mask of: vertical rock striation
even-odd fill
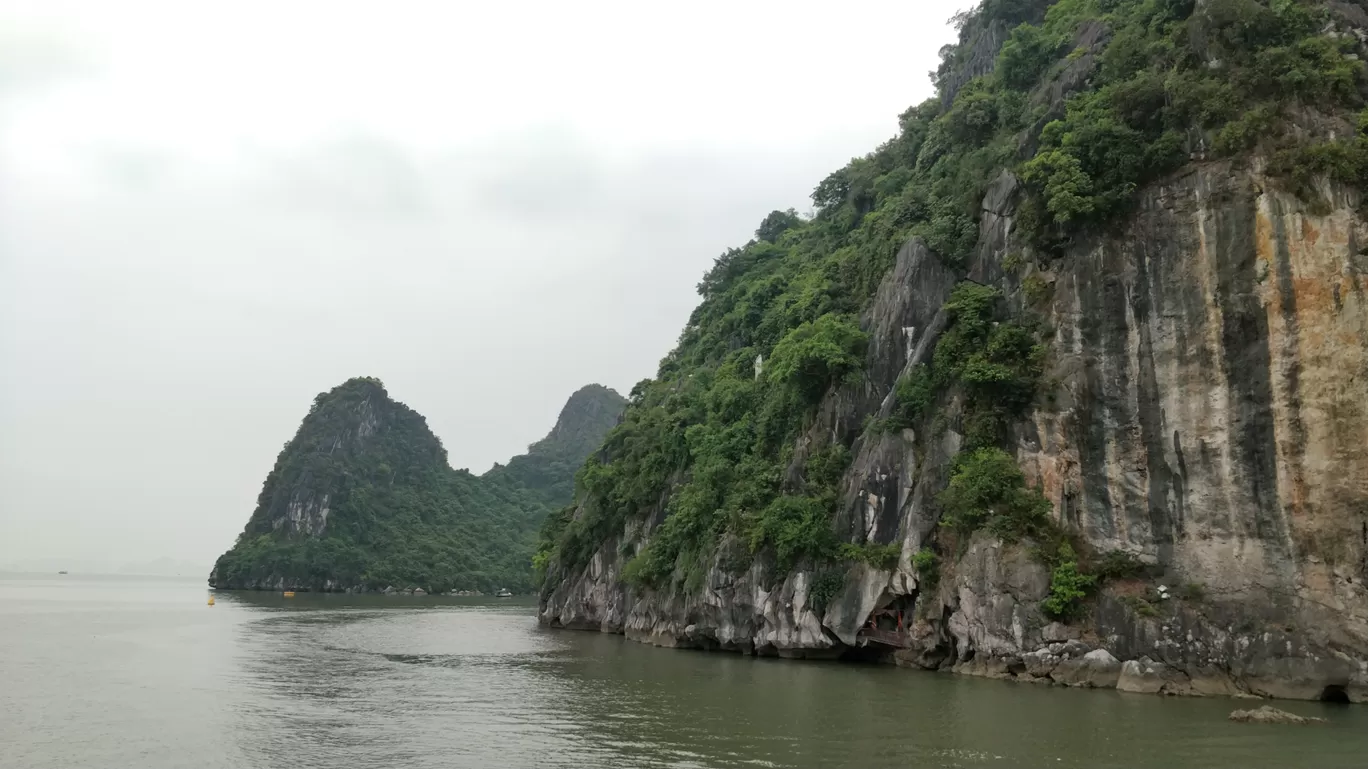
[[[539,609],[545,625],[619,632],[650,643],[798,657],[875,656],[909,666],[1031,681],[1171,694],[1236,694],[1368,702],[1368,225],[1359,188],[1339,167],[1287,169],[1287,157],[1255,149],[1212,160],[1208,133],[1193,125],[1176,170],[1136,186],[1123,212],[1047,249],[1022,222],[1041,217],[1039,192],[1005,169],[984,187],[974,248],[945,259],[920,238],[907,240],[859,318],[868,340],[860,382],[835,382],[809,414],[788,458],[785,489],[796,487],[810,453],[840,443],[854,455],[840,485],[831,528],[856,547],[895,546],[896,564],[851,559],[779,569],[765,550],[743,570],[731,554],[747,545],[726,533],[701,580],[654,590],[628,586],[623,570],[671,514],[669,495],[601,540],[585,565],[551,564]],[[1025,476],[1051,503],[1055,523],[1092,559],[1120,551],[1143,566],[1144,575],[1106,580],[1072,624],[1050,620],[1043,607],[1053,576],[1026,542],[1007,543],[980,531],[942,548],[938,571],[915,559],[941,530],[938,498],[969,432],[963,392],[939,392],[930,418],[891,432],[864,427],[896,414],[898,382],[931,357],[949,321],[943,306],[964,278],[999,289],[1014,312],[1041,319],[1048,364],[1034,406],[1011,424],[1007,442]],[[984,3],[1025,15],[1019,18],[971,16],[937,76],[943,102],[906,113],[903,138],[917,130],[916,111],[933,109],[968,135],[994,102],[984,82],[1017,21],[1044,21],[1043,36],[1065,22],[1043,15],[1055,2]],[[1033,89],[1015,94],[1033,106],[1033,124],[1008,149],[1031,158],[1047,120],[1066,115],[1066,101],[1107,68],[1112,29],[1098,19],[1079,18]],[[1361,61],[1368,52],[1368,16],[1359,3],[1302,3],[1329,21],[1301,42],[1335,49],[1362,101]],[[1236,13],[1276,20],[1270,5],[1251,2],[1185,5],[1186,42],[1204,72],[1224,72],[1214,39]],[[1323,151],[1352,126],[1325,101],[1325,115],[1303,104],[1285,110],[1287,136]],[[870,192],[854,189],[859,160],[817,188],[824,202],[843,189],[852,203],[832,216],[868,216]],[[945,151],[936,121],[901,178],[912,178]],[[908,627],[889,637],[866,625],[878,611]],[[1019,75],[1033,65],[1024,36],[1013,53]],[[875,233],[897,207],[875,211]]]
[[[914,645],[895,654],[905,664],[979,674],[1189,694],[1246,692],[1307,699],[1341,691],[1354,700],[1368,699],[1368,281],[1368,230],[1353,192],[1335,188],[1330,211],[1314,212],[1249,166],[1199,164],[1140,193],[1135,213],[1115,233],[1075,245],[1061,259],[1027,270],[1054,288],[1044,309],[1052,328],[1049,403],[1016,428],[1018,459],[1055,506],[1057,516],[1096,551],[1129,550],[1163,571],[1162,581],[1201,584],[1205,598],[1162,607],[1161,616],[1140,616],[1119,592],[1103,591],[1088,626],[1063,633],[1039,609],[1049,585],[1049,572],[1018,548],[977,536],[934,589],[921,591],[909,559],[937,523],[933,500],[961,439],[953,427],[939,437],[904,434],[862,437],[846,483],[845,513],[867,541],[902,543],[901,565],[890,572],[854,565],[835,601],[815,612],[808,598],[814,572],[799,570],[766,589],[763,563],[738,576],[715,564],[702,591],[641,595],[621,585],[622,539],[603,542],[587,569],[552,580],[540,613],[548,625],[620,632],[651,643],[803,657],[840,655],[858,647],[857,632],[872,610],[898,600],[916,599]],[[955,283],[954,275],[918,241],[904,246],[863,322],[871,338],[865,387],[829,394],[814,431],[886,412],[898,376],[927,355],[945,321],[939,310]],[[1011,202],[1016,179],[1004,174],[989,192],[978,252],[968,272],[1024,301],[1019,280],[1001,270],[1002,256],[1014,249]],[[1125,663],[1079,674],[1077,662],[1100,649]]]

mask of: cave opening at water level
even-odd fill
[[[1350,700],[1345,686],[1341,685],[1327,685],[1323,690],[1319,698],[1320,701],[1330,703],[1349,704]]]

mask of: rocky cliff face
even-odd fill
[[[1032,157],[1051,133],[1049,189],[1004,170],[982,188],[973,248],[953,258],[944,254],[966,240],[936,221],[905,243],[858,318],[867,339],[860,381],[834,380],[783,457],[782,494],[803,491],[808,460],[839,444],[852,455],[831,507],[831,530],[860,554],[892,547],[897,559],[816,555],[787,569],[761,537],[725,522],[701,579],[688,572],[684,549],[668,586],[642,584],[628,568],[662,533],[693,470],[683,461],[650,508],[595,541],[592,556],[551,563],[539,610],[546,625],[618,632],[649,643],[795,657],[856,657],[992,677],[1165,694],[1232,694],[1368,702],[1368,267],[1368,232],[1360,181],[1327,165],[1289,171],[1287,141],[1339,151],[1334,137],[1353,130],[1328,97],[1315,109],[1282,107],[1282,149],[1207,153],[1214,133],[1190,124],[1182,141],[1188,159],[1138,185],[1116,217],[1041,246],[1041,196],[1093,205],[1085,164],[1046,122],[1089,133],[1092,149],[1106,143],[1104,131],[1065,103],[1124,66],[1138,67],[1134,80],[1113,80],[1112,105],[1157,86],[1134,55],[1155,13],[1167,13],[1200,78],[1221,89],[1248,41],[1224,35],[1233,23],[1265,24],[1271,35],[1300,24],[1303,45],[1327,47],[1359,92],[1343,97],[1359,108],[1368,20],[1361,3],[1264,4],[1255,0],[1163,4],[1109,3],[1118,13],[1089,19],[1086,3],[984,2],[939,74],[942,100],[903,115],[910,162],[884,148],[819,185],[818,247],[858,249],[893,216],[918,214],[893,202],[871,214],[878,195],[860,187],[861,162],[881,167],[877,185],[909,184],[903,199],[923,200],[914,180],[944,154],[953,131],[1017,157]],[[998,290],[1015,317],[1036,317],[1047,363],[1032,407],[1012,419],[1001,444],[1050,503],[1052,524],[1095,564],[1120,553],[1129,566],[1100,581],[1079,613],[1062,622],[1050,604],[1057,577],[1030,539],[1005,541],[985,531],[946,533],[939,496],[974,432],[974,407],[964,389],[939,390],[924,417],[898,420],[904,384],[952,331],[946,301],[965,278]],[[770,322],[753,304],[773,297],[778,272],[765,274],[720,317],[733,347],[765,337],[738,333],[738,318]],[[1028,125],[1009,141],[992,146],[979,123],[1024,100]],[[667,398],[722,367],[681,377],[675,368],[708,355],[685,349],[661,366]],[[707,281],[726,281],[775,257],[763,248],[746,260],[722,261]],[[1018,82],[1045,73],[1016,92],[980,78],[1007,60]],[[603,497],[582,503],[577,518],[601,522]],[[1043,26],[1023,36],[1003,7]],[[1050,49],[1071,53],[1053,63],[1029,58]],[[857,238],[829,242],[862,216]],[[699,311],[685,334],[698,333],[709,313]],[[941,111],[930,127],[916,122],[929,108]]]
[[[1170,693],[1250,693],[1280,697],[1368,699],[1368,339],[1368,229],[1355,192],[1328,186],[1329,210],[1314,210],[1251,167],[1208,162],[1144,190],[1135,212],[1117,232],[1078,243],[1062,257],[1008,273],[1002,259],[1019,247],[1012,238],[1016,180],[1005,173],[989,192],[971,278],[1003,287],[1017,304],[1028,304],[1022,282],[1050,287],[1036,302],[1053,327],[1048,397],[1016,431],[1016,453],[1023,467],[1054,504],[1057,517],[1098,551],[1127,549],[1155,567],[1155,579],[1114,584],[1100,594],[1091,619],[1072,628],[1048,620],[1040,609],[1051,575],[1024,550],[978,535],[930,588],[909,561],[937,524],[933,497],[960,442],[953,402],[943,404],[951,426],[941,434],[861,437],[844,488],[846,514],[868,542],[901,542],[901,563],[891,572],[857,564],[845,575],[841,594],[818,612],[811,605],[812,571],[797,570],[778,584],[766,585],[764,563],[736,576],[715,563],[702,590],[642,595],[621,585],[624,537],[603,543],[586,569],[554,583],[540,610],[545,624],[619,632],[653,643],[805,657],[861,653],[860,629],[874,609],[903,606],[912,619],[911,646],[891,653],[900,663],[986,675]],[[808,435],[855,430],[866,414],[887,413],[897,376],[927,356],[944,321],[940,310],[956,279],[919,241],[904,246],[863,323],[871,333],[867,382],[830,393]],[[1144,600],[1145,591],[1167,582],[1173,597]]]
[[[1083,640],[1127,661],[1121,687],[1197,693],[1242,691],[1275,696],[1368,699],[1368,484],[1365,480],[1368,410],[1368,274],[1361,246],[1367,233],[1354,192],[1328,188],[1329,210],[1315,211],[1251,167],[1201,164],[1143,192],[1136,214],[1116,234],[1080,244],[1057,262],[1026,270],[1054,288],[1044,307],[1054,329],[1052,408],[1039,408],[1018,431],[1017,457],[1053,502],[1060,519],[1096,550],[1127,550],[1160,567],[1159,583],[1194,586],[1188,598],[1161,599],[1158,607],[1136,600],[1138,585],[1117,584],[1102,595]],[[918,608],[922,642],[907,658],[997,675],[1048,676],[1045,663],[1023,672],[1020,661],[1067,639],[1038,613],[1049,575],[1024,563],[1005,570],[1023,578],[1013,590],[1001,583],[1005,549],[976,540],[949,580]],[[991,253],[982,253],[973,274],[1011,286]]]

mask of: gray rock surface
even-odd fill
[[[540,613],[546,624],[623,633],[646,642],[798,657],[839,655],[864,646],[857,632],[871,611],[895,601],[916,602],[907,648],[886,651],[899,665],[1150,693],[1320,698],[1332,686],[1352,701],[1368,701],[1368,440],[1368,404],[1361,387],[1368,374],[1368,261],[1357,248],[1368,236],[1351,193],[1327,186],[1331,208],[1314,211],[1250,169],[1211,162],[1143,190],[1133,217],[1110,237],[1080,243],[1047,267],[1055,289],[1045,309],[1053,330],[1050,408],[1039,408],[1018,430],[1018,457],[1029,478],[1054,503],[1059,522],[1097,552],[1125,548],[1166,573],[1168,585],[1201,584],[1204,598],[1160,601],[1151,617],[1107,590],[1077,626],[1051,621],[1038,608],[1049,586],[1049,571],[1030,557],[1028,544],[1007,545],[978,534],[933,589],[921,590],[909,559],[937,527],[934,500],[960,441],[958,433],[862,436],[844,486],[847,503],[838,522],[873,542],[901,542],[902,560],[891,573],[852,567],[842,593],[819,613],[806,600],[813,573],[800,569],[774,584],[763,562],[736,576],[715,565],[699,594],[638,595],[620,584],[620,542],[641,540],[638,529],[603,544],[587,568],[552,581]],[[853,429],[865,416],[887,414],[897,378],[929,354],[945,320],[939,309],[957,280],[919,241],[904,247],[863,322],[871,335],[868,381],[829,394],[808,437]],[[1002,254],[1017,248],[1010,231],[1016,180],[1004,174],[985,196],[987,214],[970,277],[1002,286],[1018,302],[1017,277],[1001,269]],[[1055,645],[1094,637],[1081,654]],[[952,426],[959,405],[952,399],[940,406]]]
[[[1161,663],[1157,663],[1147,657],[1137,660],[1129,660],[1122,664],[1116,688],[1122,691],[1151,694],[1165,693],[1170,694],[1182,694],[1190,692],[1190,684],[1187,676]]]
[[[1105,649],[1098,649],[1087,653],[1080,657],[1061,660],[1050,673],[1050,677],[1054,682],[1070,686],[1098,688],[1115,688],[1121,671],[1122,664]]]
[[[1259,708],[1250,710],[1235,710],[1229,715],[1229,720],[1237,722],[1250,723],[1279,724],[1291,724],[1295,725],[1317,723],[1324,723],[1326,719],[1315,717],[1304,717],[1265,705]]]
[[[899,666],[1151,694],[1368,700],[1368,298],[1368,222],[1356,191],[1319,179],[1313,200],[1299,198],[1262,173],[1266,160],[1198,162],[1137,192],[1132,212],[1115,226],[1078,237],[1060,254],[1038,254],[1013,230],[1021,186],[1005,171],[985,190],[977,251],[962,268],[950,268],[915,238],[903,247],[861,322],[870,337],[864,381],[832,390],[794,450],[794,472],[810,449],[836,437],[855,440],[835,528],[858,542],[901,544],[900,564],[889,573],[853,566],[838,597],[818,612],[805,599],[813,574],[801,569],[776,582],[763,563],[733,577],[716,565],[697,594],[638,594],[620,585],[620,542],[639,542],[651,532],[631,528],[601,547],[588,568],[552,575],[540,611],[545,624],[620,632],[655,643],[803,656],[869,651],[858,630],[874,608],[914,605],[906,646],[885,651]],[[938,531],[937,495],[960,444],[961,405],[953,394],[935,405],[942,431],[919,426],[896,435],[859,433],[864,418],[890,415],[897,379],[928,358],[947,321],[940,308],[964,276],[1002,289],[1014,311],[1038,313],[1049,330],[1047,388],[1034,411],[1014,428],[1016,456],[1028,478],[1052,502],[1057,522],[1093,554],[1124,549],[1162,576],[1170,597],[1146,601],[1143,580],[1104,587],[1074,624],[1055,622],[1040,609],[1051,579],[1025,543],[1007,544],[981,534],[956,545],[936,585],[920,585],[910,559]],[[961,31],[962,55],[937,81],[946,101],[974,77],[990,71],[1011,26],[970,20]],[[1031,100],[1050,113],[1087,80],[1097,48],[1111,32],[1098,23],[1078,29],[1074,58]],[[1340,24],[1368,29],[1368,13],[1339,2]],[[1048,295],[1028,297],[1022,286],[1029,278]],[[1036,19],[1048,2],[1022,4]]]

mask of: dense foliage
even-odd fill
[[[536,558],[541,567],[577,568],[605,543],[625,536],[626,580],[648,587],[697,586],[712,559],[739,569],[750,561],[735,554],[768,554],[780,572],[808,559],[824,578],[836,573],[825,564],[859,559],[886,565],[889,556],[840,542],[832,527],[855,436],[831,436],[800,447],[797,441],[828,394],[861,378],[867,342],[859,321],[901,245],[915,235],[952,268],[966,265],[977,244],[985,189],[1006,169],[1023,181],[1013,226],[1032,258],[1047,259],[1087,228],[1104,226],[1131,205],[1134,191],[1194,158],[1262,151],[1291,183],[1308,186],[1311,173],[1368,180],[1368,136],[1295,143],[1289,119],[1309,109],[1341,121],[1360,110],[1365,77],[1351,38],[1332,32],[1324,3],[1300,0],[987,0],[959,18],[961,43],[946,48],[935,79],[941,95],[902,113],[897,137],[820,181],[812,195],[816,213],[806,220],[790,210],[767,215],[750,243],[722,254],[698,286],[702,300],[656,378],[636,385],[624,421],[578,474],[579,506],[547,519]],[[943,405],[956,401],[965,448],[941,501],[948,526],[964,532],[983,527],[1007,539],[1045,534],[1050,504],[1027,484],[1003,446],[1008,426],[1032,405],[1045,364],[1039,329],[1024,316],[1013,317],[998,290],[965,281],[945,305],[951,322],[928,362],[897,383],[895,413],[869,425],[872,432],[924,424],[946,428]],[[1049,287],[1030,274],[1021,283],[1027,306],[1048,297]],[[965,68],[984,55],[997,60],[990,73],[969,79]],[[1015,252],[1002,265],[1011,272],[1027,260]],[[999,50],[980,51],[984,41],[1004,39]],[[934,552],[917,564],[930,572]]]
[[[917,574],[920,587],[927,590],[934,589],[940,581],[940,566],[939,557],[933,549],[925,547],[916,552],[911,559],[913,567]]]
[[[1049,524],[1050,503],[1035,489],[1027,487],[1024,476],[1011,456],[999,448],[980,448],[957,456],[948,486],[939,496],[943,508],[942,525],[967,533],[983,528],[1004,541],[1015,541],[1024,537],[1041,535]]]
[[[1096,577],[1081,571],[1073,548],[1066,542],[1061,544],[1053,561],[1049,594],[1041,603],[1041,607],[1047,616],[1060,620],[1067,620],[1076,617],[1082,609],[1084,600],[1097,581]]]
[[[1043,368],[1045,350],[1030,327],[1009,319],[1002,310],[1000,290],[966,281],[957,286],[944,306],[949,326],[937,341],[930,364],[920,364],[897,384],[895,395],[897,408],[885,427],[892,429],[910,426],[923,417],[940,396],[953,389],[964,395],[963,431],[968,449],[993,446],[1003,439],[1010,420],[1021,415],[1032,403]]]
[[[1178,168],[1195,155],[1236,155],[1256,148],[1279,159],[1274,168],[1305,188],[1310,173],[1332,173],[1362,184],[1366,142],[1343,130],[1338,141],[1312,142],[1288,128],[1288,114],[1302,107],[1346,117],[1363,106],[1364,69],[1354,52],[1355,38],[1328,30],[1326,4],[1305,0],[1021,0],[995,0],[960,18],[963,44],[947,49],[938,78],[943,91],[958,84],[952,106],[932,122],[918,167],[953,166],[956,172],[936,174],[937,179],[959,178],[966,183],[957,206],[962,215],[974,218],[981,188],[999,167],[1015,168],[1029,186],[1030,197],[1018,212],[1018,227],[1028,240],[1047,250],[1061,246],[1086,226],[1102,223],[1129,207],[1134,189]],[[991,74],[960,84],[954,76],[983,29],[1003,22],[1011,30]],[[950,227],[957,237],[941,238],[946,252],[963,254],[973,237]],[[950,207],[950,195],[938,195],[932,194]]]
[[[234,547],[220,558],[215,568],[215,584],[232,587],[282,579],[291,586],[320,589],[329,584],[337,588],[421,587],[428,591],[531,589],[532,574],[528,564],[538,528],[549,511],[568,502],[574,469],[617,418],[623,399],[605,388],[581,391],[568,403],[556,430],[522,457],[481,477],[449,468],[445,451],[420,414],[389,399],[378,379],[354,379],[318,397],[295,437],[285,446],[264,485],[255,512]],[[313,512],[326,507],[326,524],[320,537],[291,526],[288,521],[293,511]]]

